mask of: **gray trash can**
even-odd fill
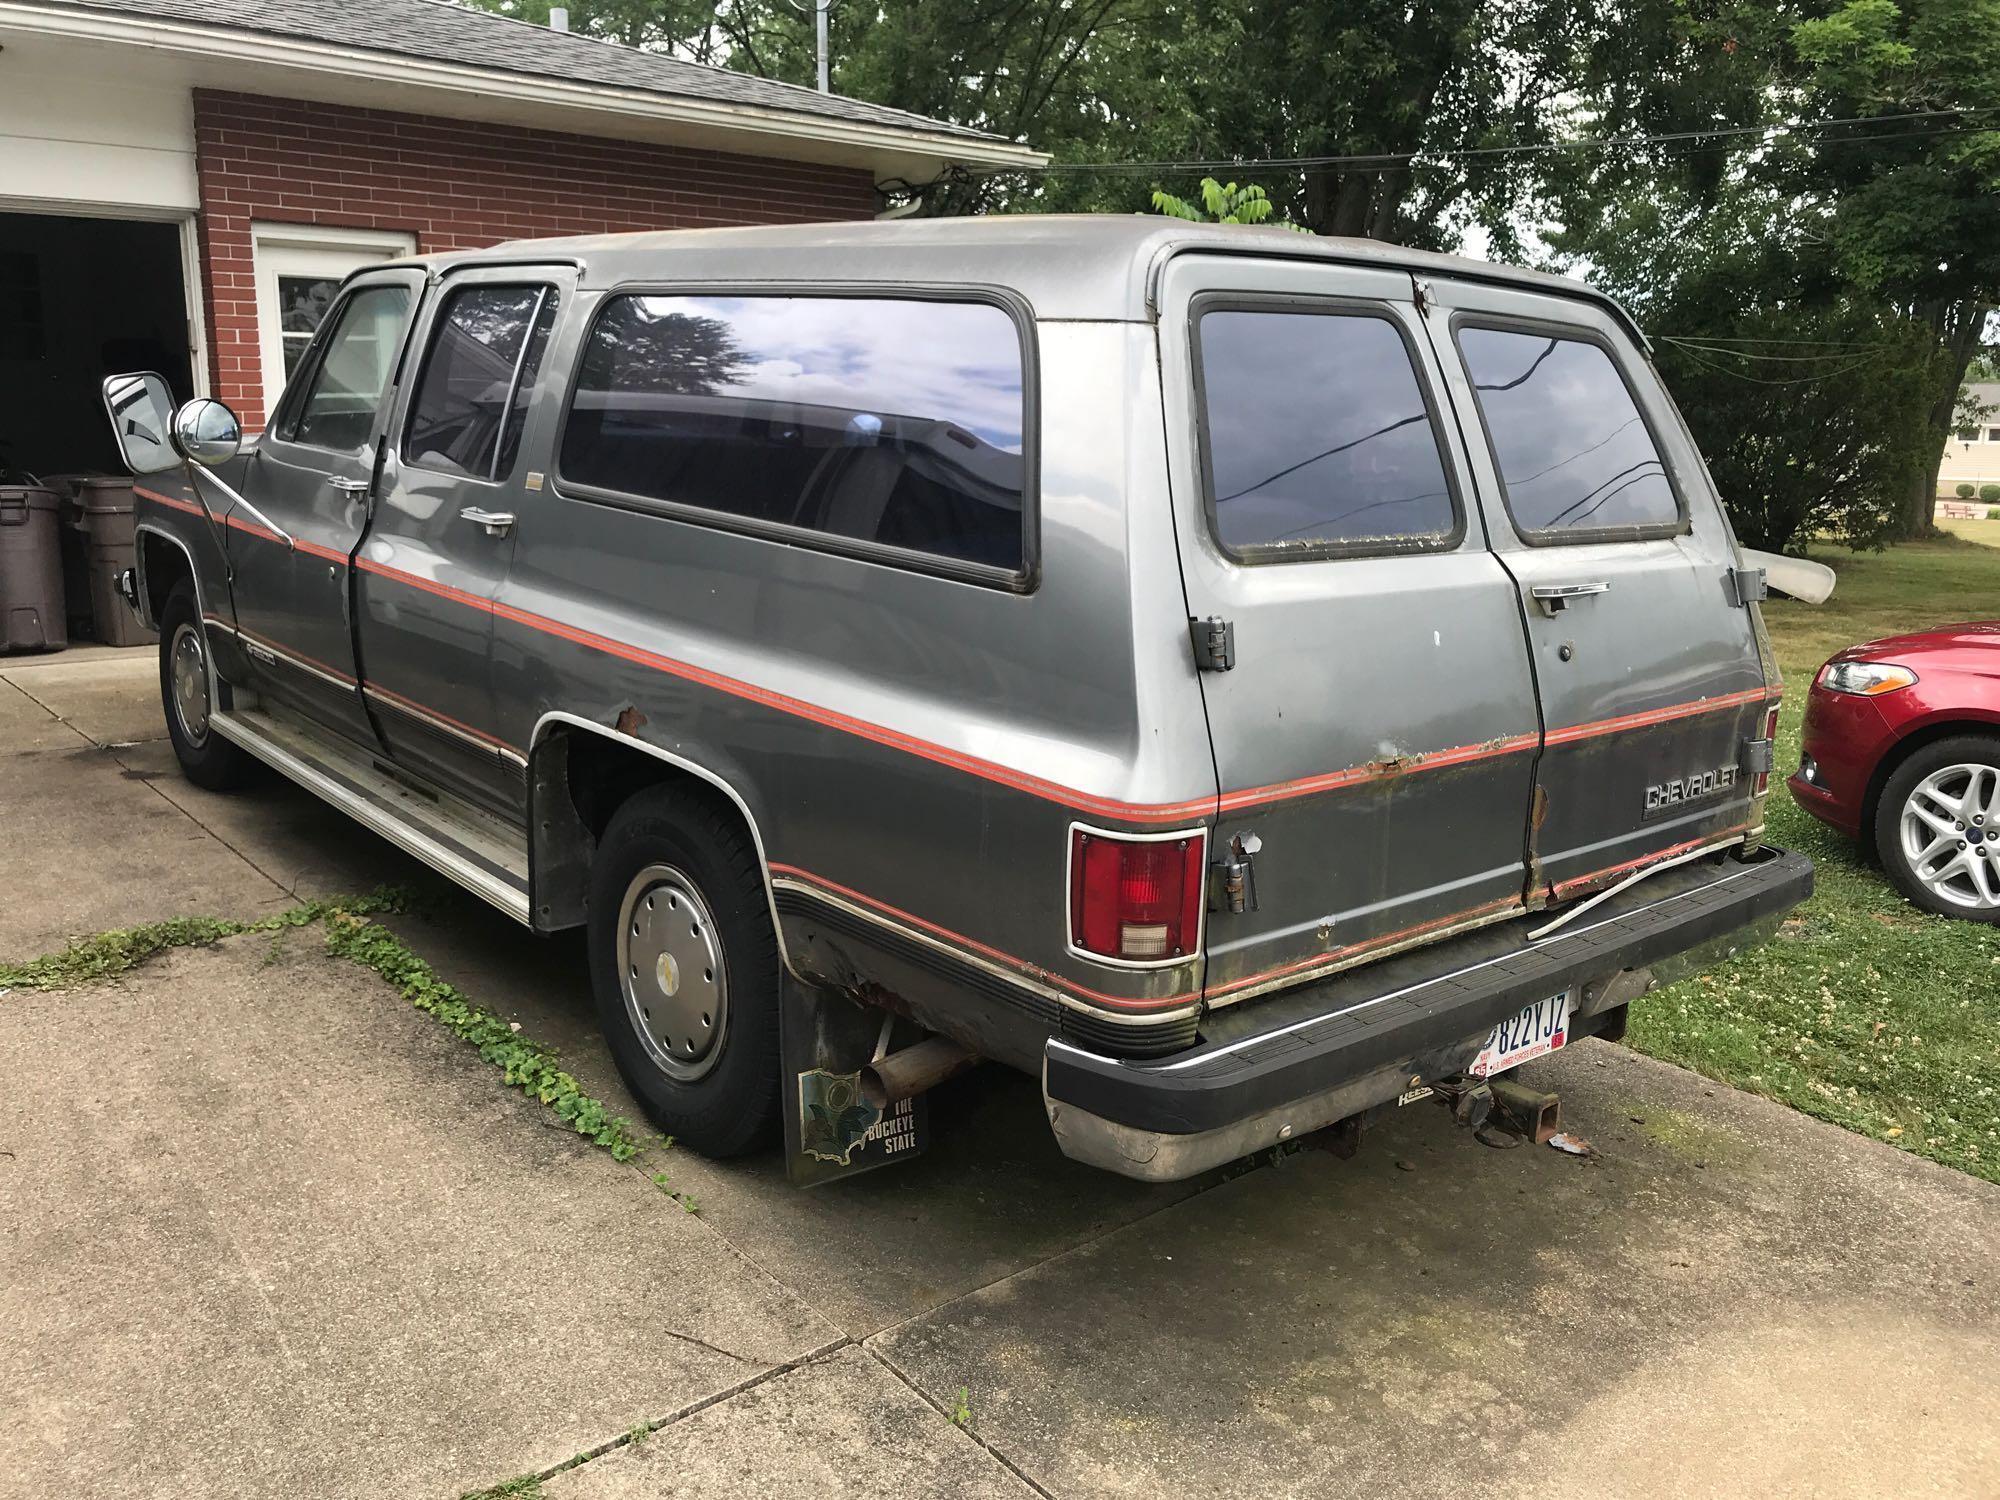
[[[143,645],[157,640],[156,633],[142,626],[118,588],[118,576],[135,563],[135,498],[131,477],[89,476],[74,480],[78,527],[86,537],[88,587],[93,638],[115,646]]]
[[[36,476],[41,485],[59,494],[59,531],[67,634],[72,642],[91,638],[93,633],[88,564],[88,537],[82,525],[76,499],[77,483],[95,474],[43,474]]]
[[[67,644],[58,525],[59,495],[42,486],[0,485],[0,653],[62,650]]]

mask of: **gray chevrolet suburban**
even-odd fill
[[[705,1153],[741,1153],[784,1128],[795,1158],[836,1172],[909,1150],[925,1089],[977,1057],[1033,1073],[1063,1152],[1129,1176],[1169,1180],[1433,1094],[1467,1119],[1497,1074],[1580,1036],[1621,1034],[1628,1005],[1659,979],[1757,935],[1810,892],[1811,865],[1761,841],[1779,686],[1747,567],[1698,452],[1621,309],[1575,282],[1377,244],[1141,217],[1004,217],[663,233],[523,243],[386,264],[349,277],[255,440],[214,400],[175,407],[157,375],[114,377],[105,396],[142,498],[133,604],[159,630],[165,719],[187,776],[223,789],[261,760],[540,933],[583,927],[601,1022],[623,1076],[663,1129]]]

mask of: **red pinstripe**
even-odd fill
[[[1224,793],[1218,805],[1224,813],[1259,805],[1297,798],[1349,786],[1515,754],[1538,747],[1540,736],[1532,733],[1504,737],[1468,746],[1455,747],[1410,758],[1409,763],[1396,767],[1375,763],[1264,786]]]
[[[1216,986],[1210,986],[1207,992],[1210,997],[1218,997],[1279,978],[1307,976],[1312,972],[1427,932],[1469,921],[1479,917],[1523,907],[1522,897],[1510,896],[1339,948],[1297,960]]]
[[[268,649],[293,658],[337,679],[350,686],[357,686],[357,679],[338,668],[322,662],[290,646],[283,645],[246,628],[226,622],[220,622],[227,628],[264,646]]]
[[[1548,731],[1546,741],[1551,746],[1721,711],[1749,703],[1767,701],[1767,689],[1759,688],[1578,725],[1562,727]]]
[[[1138,804],[1091,793],[831,709],[363,558],[353,564],[366,572],[627,661],[937,763],[1078,810],[1124,822],[1167,823],[1206,818],[1383,780],[1533,751],[1545,742],[1541,735],[1527,733],[1431,752],[1395,768],[1372,763],[1277,783],[1169,803]],[[1720,711],[1782,695],[1780,690],[1757,689],[1550,730],[1545,743],[1552,746]],[[138,495],[198,515],[197,505],[136,487]],[[274,541],[280,539],[264,528],[231,517],[228,524],[247,534]],[[298,542],[300,550],[344,564],[346,556],[312,543]],[[470,731],[501,745],[507,743],[477,731]]]
[[[219,518],[228,527],[261,540],[282,544],[287,540],[268,528],[232,515]],[[192,515],[207,514],[200,505],[160,494],[135,485],[134,494]],[[346,554],[303,539],[292,539],[291,545],[301,552],[345,566],[349,562]]]
[[[797,866],[773,862],[769,865],[774,874],[784,874],[833,892],[890,917],[967,948],[1034,979],[1078,996],[1118,1009],[1132,1011],[1158,1010],[1187,1005],[1200,999],[1200,991],[1186,991],[1165,998],[1147,999],[1111,995],[1091,989],[1032,963]]]
[[[484,743],[516,753],[521,753],[511,743],[389,689],[372,679],[363,684],[364,693],[385,698],[419,717],[430,719],[453,728]]]
[[[1746,823],[1657,850],[1606,868],[1561,882],[1552,887],[1552,893],[1558,900],[1582,887],[1688,852],[1708,844],[1724,845],[1734,836],[1745,832],[1750,826]]]
[[[624,659],[1075,807],[1136,821],[1163,821],[1285,800],[1427,769],[1466,764],[1537,748],[1542,738],[1528,733],[1436,752],[1401,770],[1366,766],[1174,804],[1133,804],[1100,798],[770,690],[362,558],[355,564],[364,571]],[[1158,999],[1138,1000],[1091,989],[1016,956],[799,867],[773,861],[771,869],[838,894],[1074,996],[1129,1012],[1169,1009],[1201,998],[1201,992],[1189,991]],[[1277,979],[1297,978],[1428,932],[1523,907],[1521,898],[1510,896],[1208,988],[1208,996],[1219,997]],[[1760,689],[1558,729],[1546,736],[1550,745],[1667,722],[1779,697],[1782,692]],[[1552,890],[1557,899],[1580,888],[1744,831],[1743,826],[1687,842],[1560,883]],[[372,683],[369,690],[505,749],[508,743]],[[190,513],[201,513],[195,505],[139,489],[145,497]],[[299,653],[290,653],[349,683],[350,676]],[[278,540],[261,526],[232,522],[248,534]],[[324,548],[312,548],[315,554],[346,560]]]

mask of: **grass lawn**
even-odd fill
[[[1628,1042],[1638,1049],[1993,1181],[2000,1181],[2000,928],[1925,915],[1905,903],[1854,846],[1806,815],[1775,776],[1767,818],[1770,841],[1807,852],[1817,867],[1816,893],[1769,945],[1635,1004]],[[1822,660],[1845,645],[1928,625],[2000,616],[2000,547],[1953,541],[1906,545],[1882,554],[1820,555],[1841,577],[1833,597],[1822,607],[1775,599],[1763,608],[1787,685],[1778,749],[1780,776],[1796,767],[1805,690]],[[2000,544],[2000,523],[1956,522],[1951,529],[1987,527]]]
[[[1942,519],[1937,523],[1939,527],[1954,537],[1994,547],[2000,547],[2000,521],[1984,519]]]

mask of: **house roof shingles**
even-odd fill
[[[570,33],[564,33],[443,0],[114,0],[61,0],[65,7],[238,31],[263,33],[380,53],[824,119],[986,143],[1000,142],[993,134],[899,110]]]

